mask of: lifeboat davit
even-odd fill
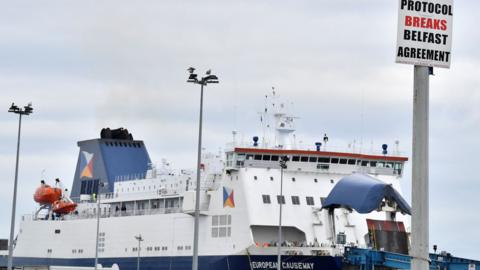
[[[54,213],[61,214],[68,214],[72,212],[76,209],[77,204],[73,202],[69,202],[62,200],[56,200],[52,205],[52,209]]]
[[[46,204],[51,204],[60,199],[62,195],[62,190],[59,188],[54,187],[56,188],[51,187],[48,185],[42,185],[41,187],[37,188],[37,189],[34,195],[34,200],[38,203],[43,205]]]

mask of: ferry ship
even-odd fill
[[[407,253],[410,227],[409,208],[400,197],[401,183],[407,158],[399,155],[397,150],[389,151],[387,145],[379,145],[377,153],[367,153],[349,148],[345,151],[334,150],[329,144],[327,135],[323,135],[321,140],[307,147],[298,146],[294,139],[296,118],[282,111],[267,113],[272,121],[273,140],[254,136],[250,142],[236,141],[230,142],[222,153],[202,153],[200,197],[199,238],[199,269],[234,270],[277,269],[277,245],[280,249],[282,269],[343,269],[342,257],[345,247],[375,248]],[[141,269],[191,269],[193,247],[196,177],[194,170],[175,170],[164,159],[159,166],[153,166],[143,140],[135,140],[127,129],[101,130],[100,138],[78,142],[79,152],[74,181],[70,191],[62,186],[61,181],[54,183],[42,182],[34,197],[40,206],[35,213],[22,216],[18,232],[14,242],[14,266],[58,265],[69,266],[94,266],[97,251],[98,263],[110,268],[114,263],[122,270],[137,269],[138,259]],[[390,193],[376,196],[378,205],[370,205],[367,213],[362,207],[335,201],[335,190],[346,201],[361,199],[363,191],[354,188],[366,182],[389,188]],[[282,209],[282,241],[278,242],[280,205]],[[283,169],[279,161],[283,159],[287,160]],[[0,265],[6,265],[6,257],[2,257]],[[370,198],[375,189],[367,189]],[[342,183],[351,189],[343,190]]]

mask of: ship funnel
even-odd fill
[[[94,139],[77,142],[80,148],[77,165],[71,192],[72,199],[77,200],[83,195],[89,195],[96,194],[100,192],[112,192],[115,181],[134,179],[139,177],[144,178],[151,162],[143,141],[139,140],[134,140],[132,135],[127,129],[121,128],[115,129],[105,128],[101,130],[100,139]],[[102,183],[108,184],[105,189],[101,190],[99,188]]]

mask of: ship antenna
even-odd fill
[[[360,140],[359,145],[360,143],[360,149],[359,153],[362,153],[363,148],[364,122],[365,105],[364,94],[364,88],[362,88],[361,91],[361,109],[360,120],[361,124],[360,131]]]
[[[236,147],[236,137],[237,131],[235,130],[232,131],[233,143],[233,147]]]
[[[327,145],[327,143],[329,139],[326,133],[325,133],[323,138],[324,146],[324,151],[326,151]]]
[[[262,129],[262,143],[263,147],[265,146],[266,138],[265,139],[266,135],[265,127],[267,120],[267,102],[268,96],[266,95],[265,94],[264,110],[258,113],[260,116],[260,121]]]

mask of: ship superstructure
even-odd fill
[[[341,269],[341,254],[345,247],[372,247],[367,220],[392,220],[392,213],[379,206],[379,211],[364,215],[343,207],[332,212],[321,207],[332,188],[344,177],[356,172],[380,179],[400,192],[400,183],[407,158],[388,153],[385,145],[378,154],[334,151],[326,147],[327,137],[323,145],[315,142],[310,149],[298,147],[291,136],[294,131],[294,117],[277,112],[273,114],[275,121],[275,138],[270,146],[265,138],[254,137],[250,143],[236,142],[230,143],[223,153],[203,153],[201,170],[200,225],[200,269],[275,269],[277,246],[281,244],[282,263],[283,269]],[[160,166],[152,166],[143,141],[136,141],[127,131],[103,129],[101,139],[79,142],[80,150],[71,197],[78,205],[75,211],[62,215],[43,213],[23,216],[14,249],[15,265],[93,265],[97,232],[97,218],[100,218],[98,249],[99,262],[107,266],[117,263],[121,269],[135,269],[139,244],[134,236],[141,235],[144,240],[141,244],[142,269],[189,269],[191,264],[195,199],[195,173],[191,170],[173,170],[165,159]],[[399,212],[394,219],[409,231],[409,218]],[[280,203],[283,209],[282,226],[282,242],[278,243],[278,224]],[[280,169],[279,160],[286,156],[289,160],[284,170]],[[283,196],[280,196],[280,181],[283,181]]]

